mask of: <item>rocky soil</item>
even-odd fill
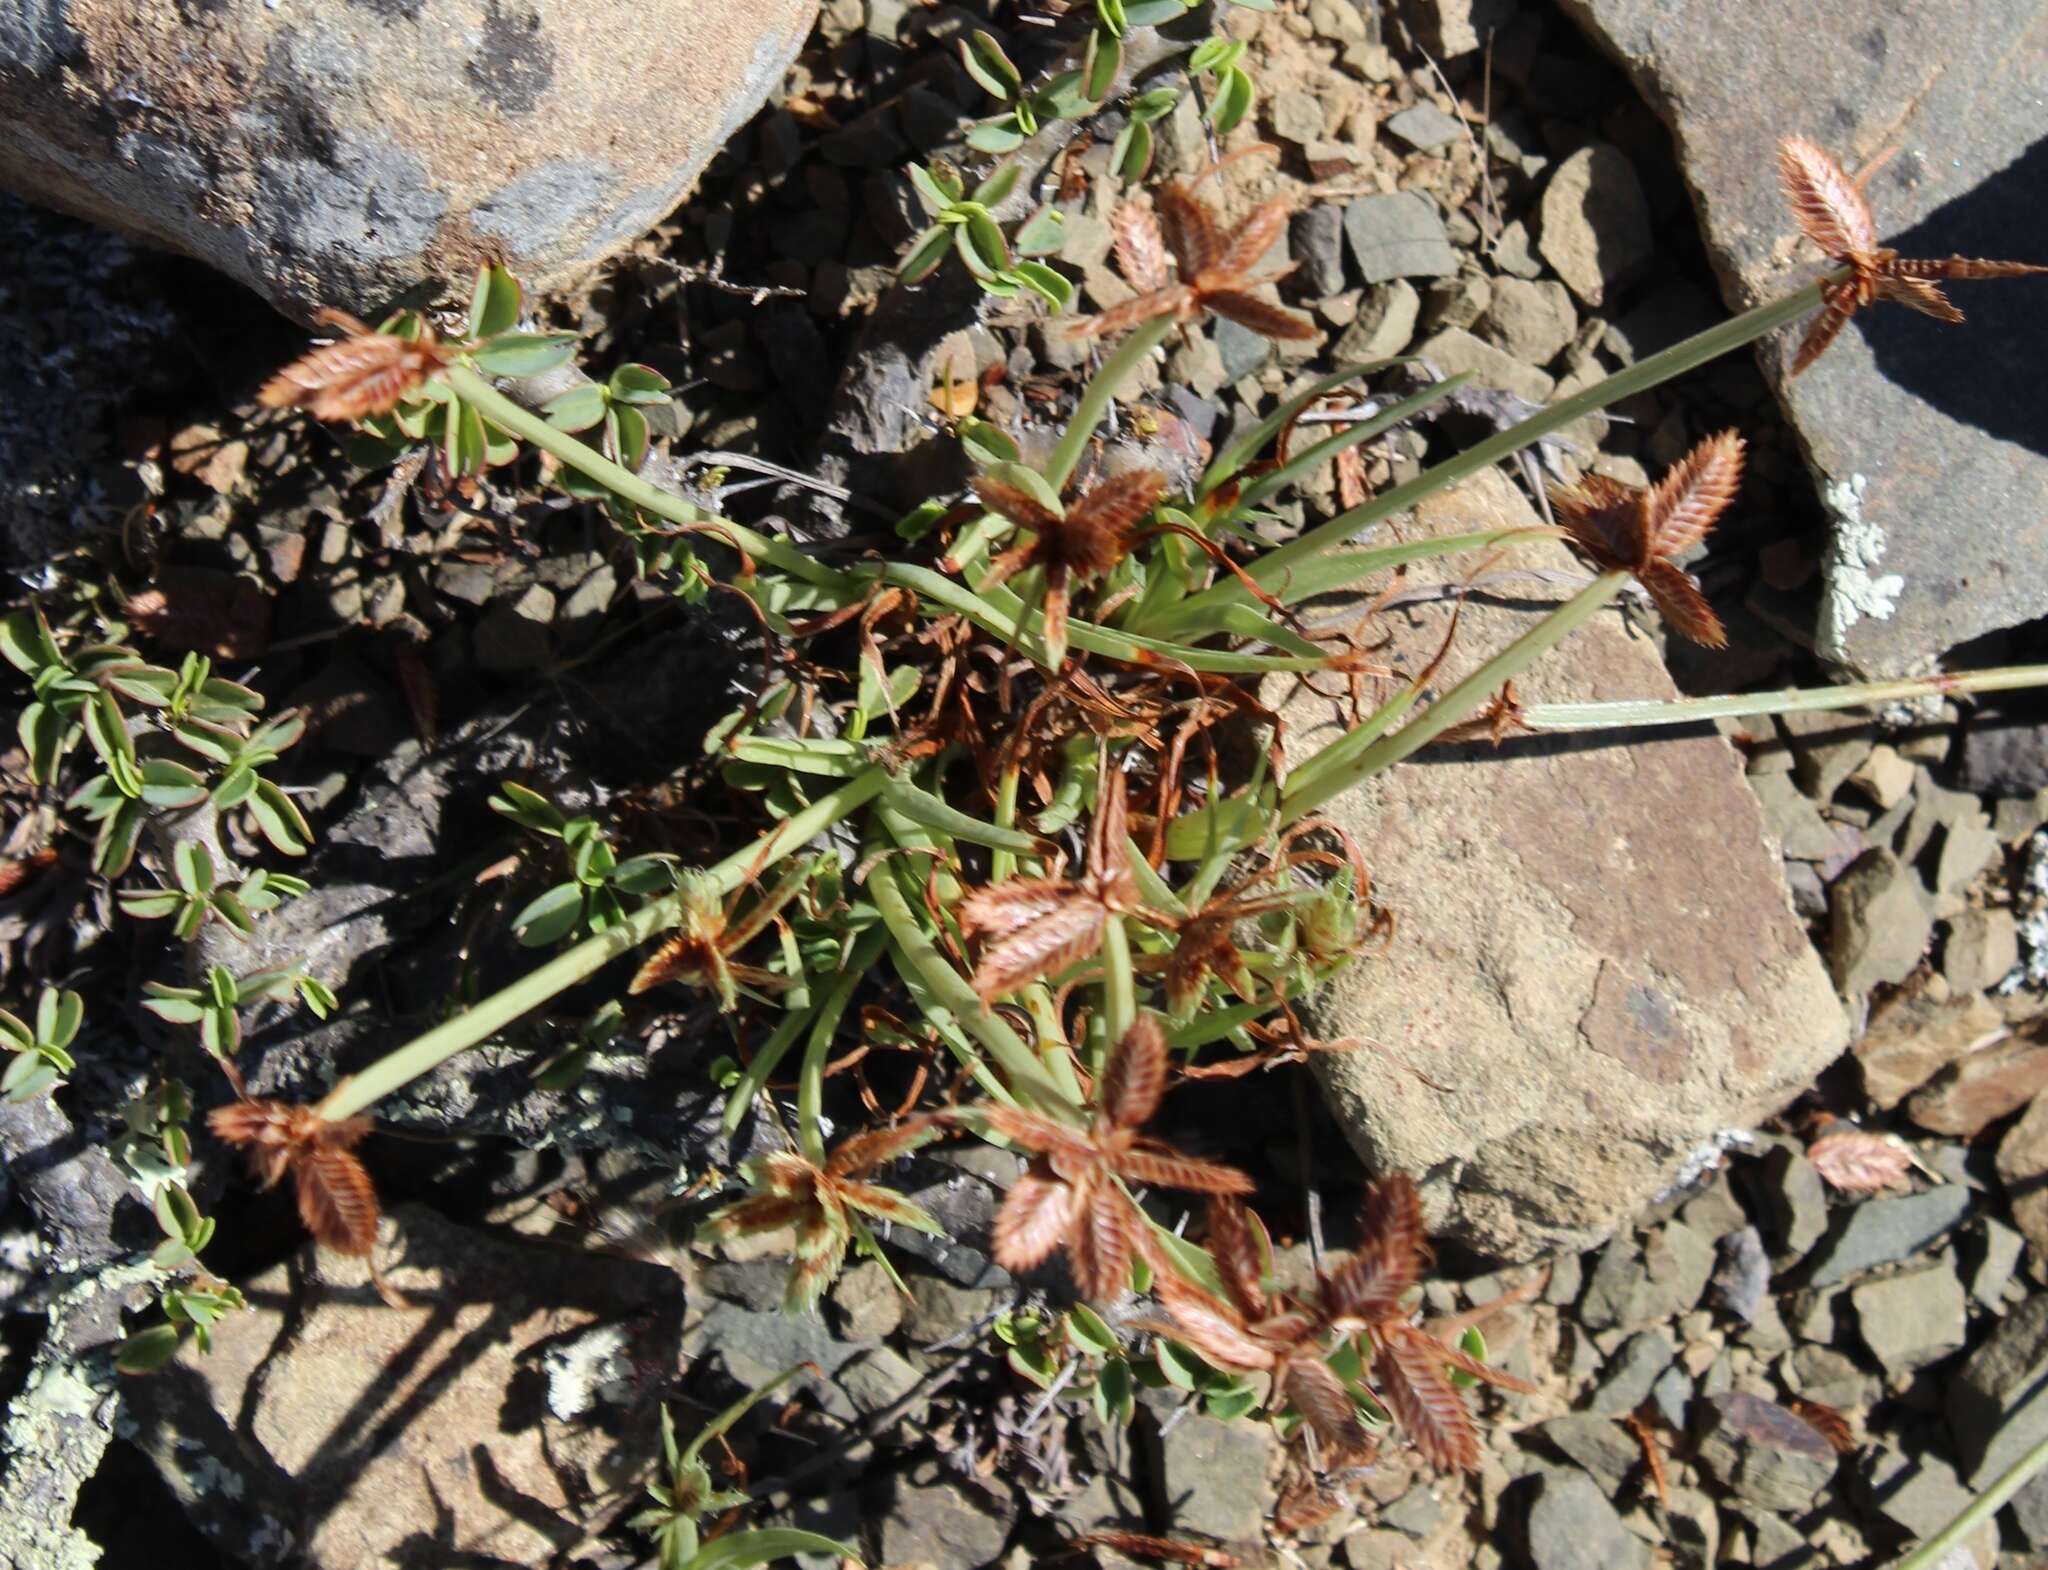
[[[45,1122],[0,1124],[16,1165],[0,1189],[0,1393],[10,1401],[1,1487],[17,1487],[36,1448],[111,1444],[77,1515],[112,1563],[638,1565],[648,1545],[623,1528],[654,1458],[657,1405],[689,1424],[795,1360],[819,1371],[734,1436],[743,1484],[785,1520],[861,1539],[874,1565],[1131,1564],[1089,1532],[1161,1532],[1256,1566],[1875,1566],[1930,1532],[2048,1426],[2048,1044],[2048,713],[1945,705],[1726,726],[1646,745],[1446,749],[1349,808],[1397,927],[1390,953],[1324,1002],[1326,1033],[1364,1043],[1319,1064],[1176,1093],[1168,1133],[1253,1170],[1284,1258],[1302,1267],[1318,1217],[1342,1246],[1368,1169],[1397,1163],[1425,1180],[1442,1245],[1432,1315],[1496,1304],[1488,1348],[1538,1393],[1490,1397],[1484,1470],[1445,1479],[1391,1448],[1313,1523],[1297,1497],[1298,1451],[1175,1386],[1143,1392],[1127,1427],[1024,1377],[997,1332],[1071,1295],[1059,1273],[1013,1281],[984,1251],[1011,1157],[939,1146],[891,1175],[946,1223],[945,1239],[892,1238],[906,1293],[872,1260],[849,1268],[818,1319],[784,1314],[779,1239],[714,1253],[688,1241],[707,1198],[775,1129],[717,1130],[730,1032],[687,1003],[648,1004],[569,1092],[530,1077],[601,994],[576,997],[386,1107],[370,1156],[393,1210],[383,1252],[412,1309],[384,1308],[360,1272],[300,1245],[288,1209],[205,1163],[195,1184],[224,1219],[210,1262],[251,1297],[208,1356],[115,1390],[103,1356],[120,1296],[66,1317],[77,1268],[132,1248],[120,1179],[93,1162],[164,1034],[121,1000],[177,962],[115,924],[75,837],[0,907],[0,974],[10,1006],[55,975],[93,1000],[76,1087]],[[538,885],[478,878],[511,848],[484,795],[515,772],[628,824],[636,848],[705,855],[721,828],[692,806],[702,728],[756,677],[738,614],[652,587],[590,511],[510,483],[463,492],[354,470],[330,435],[253,411],[251,390],[301,340],[221,283],[12,204],[0,224],[23,268],[0,284],[0,531],[32,589],[164,590],[157,646],[202,649],[316,722],[289,775],[321,833],[310,895],[259,936],[265,953],[306,955],[345,1003],[319,1031],[258,1019],[245,1054],[258,1089],[300,1095],[523,967],[503,925]],[[1281,529],[1317,521],[1506,420],[1680,339],[1790,262],[1761,156],[1744,156],[1686,41],[1621,0],[1418,0],[1404,7],[1284,0],[1277,13],[1229,12],[1262,86],[1227,201],[1302,191],[1282,297],[1315,315],[1317,338],[1280,348],[1222,321],[1180,339],[1144,393],[1214,441],[1330,365],[1407,353],[1484,388],[1282,505]],[[832,0],[782,87],[677,211],[556,312],[588,336],[588,365],[651,362],[680,388],[658,431],[666,481],[826,537],[923,498],[962,387],[985,418],[1027,430],[1070,395],[1084,352],[1029,313],[891,281],[907,222],[902,161],[949,149],[987,100],[956,65],[967,27],[1032,39],[1013,5]],[[1699,652],[1616,615],[1546,677],[1560,698],[1784,687],[1941,654],[1920,595],[1998,550],[2039,590],[1994,506],[1943,508],[1934,545],[1887,510],[1898,611],[1841,642],[1844,510],[1897,508],[1882,465],[1985,449],[2037,484],[2038,454],[1940,399],[1895,402],[1885,338],[1852,334],[1787,407],[1771,359],[1726,361],[1573,430],[1537,460],[1640,484],[1707,432],[1736,424],[1752,443],[1745,500],[1692,565],[1732,631],[1727,651]],[[1983,73],[1982,37],[2047,35],[1973,13],[1814,65],[1843,79],[1739,107],[1746,123],[1836,135],[1816,105],[1876,92],[1858,125],[1880,125],[1909,45]],[[1882,212],[1919,226],[2007,166],[2009,130],[1956,113],[1931,144],[1873,187]],[[1095,310],[1129,295],[1110,261],[1110,122],[1048,173],[1069,217],[1059,263]],[[2038,652],[2037,604],[2006,590],[1971,601],[1972,664]],[[2048,1484],[2035,1483],[1966,1552],[1980,1570],[2048,1554]],[[1898,1176],[1870,1193],[1831,1186],[1823,1140],[1854,1130],[1898,1136]],[[1508,628],[1576,568],[1564,558],[1477,587],[1466,615]],[[1502,471],[1415,527],[1526,515],[1528,474]],[[12,857],[51,843],[56,803],[26,787],[18,753],[5,768]],[[1190,102],[1162,124],[1158,174],[1193,174],[1214,156]],[[1420,601],[1393,614],[1398,652],[1432,647],[1445,607]],[[90,1247],[53,1225],[50,1194],[103,1199]],[[1881,402],[1880,453],[1829,446]],[[1954,341],[1994,358],[2023,336],[1970,325]],[[2029,235],[1996,230],[1957,249],[2028,256]],[[844,481],[845,497],[780,484],[775,465]],[[85,1562],[53,1517],[44,1563]],[[881,1062],[873,1088],[901,1094],[909,1069]]]

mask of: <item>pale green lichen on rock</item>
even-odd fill
[[[0,1562],[16,1570],[88,1570],[100,1560],[99,1547],[69,1524],[79,1489],[93,1474],[113,1430],[117,1376],[106,1352],[80,1356],[70,1352],[69,1321],[94,1298],[160,1279],[163,1273],[145,1258],[118,1264],[79,1280],[51,1302],[47,1332],[20,1393],[9,1403],[0,1433]]]
[[[1860,472],[1842,480],[1826,480],[1821,494],[1833,520],[1830,538],[1822,568],[1824,589],[1815,647],[1824,658],[1851,664],[1845,640],[1850,629],[1858,620],[1888,620],[1894,613],[1905,581],[1900,574],[1872,575],[1888,548],[1883,529],[1861,517],[1867,482]]]

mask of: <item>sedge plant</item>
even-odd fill
[[[797,1227],[791,1304],[813,1304],[851,1246],[882,1254],[869,1221],[929,1221],[887,1186],[885,1168],[924,1139],[971,1133],[1030,1155],[996,1228],[997,1259],[1021,1271],[1062,1253],[1082,1294],[1103,1303],[1148,1289],[1161,1308],[1142,1355],[1098,1314],[1063,1321],[1056,1355],[1042,1326],[1010,1325],[1011,1347],[1042,1370],[1068,1365],[1108,1412],[1128,1412],[1127,1379],[1211,1379],[1206,1395],[1310,1433],[1319,1463],[1338,1467],[1399,1433],[1444,1467],[1477,1463],[1460,1385],[1499,1377],[1460,1328],[1414,1322],[1423,1245],[1412,1183],[1389,1174],[1370,1192],[1359,1251],[1302,1295],[1279,1290],[1244,1175],[1160,1144],[1145,1127],[1178,1082],[1314,1050],[1300,1005],[1383,932],[1362,858],[1318,811],[1338,795],[1474,724],[1639,726],[1702,713],[1679,705],[1514,705],[1513,680],[1637,581],[1682,636],[1719,637],[1713,608],[1673,557],[1705,536],[1739,492],[1741,441],[1712,437],[1641,493],[1592,479],[1555,497],[1559,528],[1491,530],[1383,544],[1368,538],[1386,520],[1569,424],[1844,302],[1861,251],[1820,278],[1638,363],[1275,546],[1259,530],[1269,498],[1457,389],[1440,381],[1297,451],[1287,441],[1317,401],[1388,366],[1347,367],[1313,381],[1219,448],[1192,483],[1102,460],[1096,439],[1108,408],[1179,326],[1215,311],[1277,336],[1294,330],[1251,270],[1276,220],[1264,211],[1226,232],[1193,191],[1169,184],[1117,230],[1138,299],[1090,325],[1107,349],[1043,462],[985,425],[972,434],[979,477],[871,556],[831,561],[667,492],[636,471],[635,446],[520,404],[498,382],[569,358],[569,339],[528,329],[512,280],[487,269],[457,334],[410,313],[372,329],[354,322],[272,381],[265,400],[354,424],[384,443],[427,442],[451,471],[478,473],[537,449],[604,503],[658,569],[747,598],[772,643],[843,655],[797,661],[706,737],[730,802],[762,828],[707,867],[654,866],[628,890],[596,824],[575,829],[573,879],[518,924],[525,941],[570,942],[523,977],[362,1067],[311,1107],[239,1101],[213,1121],[273,1176],[293,1173],[315,1235],[365,1253],[375,1220],[344,1161],[378,1103],[647,944],[665,940],[633,985],[691,988],[767,1027],[731,1084],[727,1126],[775,1106],[772,1077],[796,1054],[794,1149],[756,1166],[713,1230]],[[1298,608],[1418,563],[1491,555],[1562,532],[1589,562],[1590,581],[1503,648],[1477,653],[1445,688],[1383,670],[1351,636],[1310,632]],[[950,1059],[968,1098],[827,1147],[820,1105],[834,1044],[864,991],[908,1012],[897,1032]],[[1319,671],[1346,676],[1360,697],[1347,733],[1284,774],[1270,751],[1243,768],[1224,736],[1263,719],[1261,677]],[[934,179],[935,226],[993,265],[988,204]],[[1138,1184],[1207,1196],[1206,1247],[1164,1230],[1136,1199]],[[1886,685],[1885,697],[2038,684],[2035,667]],[[1874,689],[1709,700],[1731,715],[1872,700]],[[570,822],[509,791],[497,805],[530,832],[570,844]],[[58,674],[44,682],[53,730],[98,702]],[[195,871],[162,912],[188,922],[211,886]],[[308,1173],[348,1190],[321,1202]]]

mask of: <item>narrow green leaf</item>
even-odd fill
[[[258,828],[275,849],[286,855],[305,855],[311,847],[311,830],[300,810],[282,790],[271,781],[258,779],[248,802],[250,812]]]
[[[985,30],[975,29],[959,45],[964,69],[975,82],[996,98],[1007,101],[1017,96],[1022,86],[1021,75],[995,38]]]

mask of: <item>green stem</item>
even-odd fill
[[[1248,569],[1251,579],[1269,591],[1283,591],[1293,566],[1349,540],[1366,529],[1526,447],[1546,435],[1632,395],[1658,385],[1789,324],[1821,306],[1821,290],[1835,274],[1791,295],[1770,301],[1624,369],[1456,455],[1361,506],[1349,510],[1259,558]],[[1235,578],[1227,578],[1163,614],[1152,627],[1163,635],[1214,603],[1249,602],[1251,596]]]
[[[825,1152],[821,1119],[822,1084],[826,1057],[852,995],[882,954],[887,939],[879,929],[870,928],[859,936],[838,980],[815,1016],[799,1071],[797,1115],[799,1140],[805,1156],[816,1165],[824,1164]]]
[[[1134,972],[1128,934],[1121,916],[1112,913],[1105,924],[1102,951],[1104,966],[1103,998],[1106,1045],[1111,1049],[1134,1024],[1137,1010]]]
[[[2009,690],[2048,685],[2048,665],[2037,664],[1894,680],[1716,697],[1527,705],[1522,712],[1523,723],[1538,731],[1577,731],[1674,725],[1719,718],[1745,718],[1796,712],[1815,712],[1864,707],[1941,695]]]
[[[1015,829],[1020,781],[1020,770],[1009,766],[999,776],[994,809],[995,824],[1002,829]],[[993,849],[991,859],[991,883],[1000,883],[1016,875],[1018,864],[1018,854],[999,846]]]
[[[1281,823],[1295,823],[1335,796],[1411,755],[1476,710],[1504,684],[1605,606],[1629,579],[1627,573],[1609,572],[1598,578],[1450,690],[1419,717],[1390,736],[1383,737],[1346,766],[1317,772],[1294,791],[1282,791]]]
[[[1949,1552],[1991,1517],[2048,1463],[2048,1435],[2044,1435],[1982,1494],[1933,1537],[1896,1562],[1891,1570],[1929,1570],[1943,1560]]]
[[[1086,388],[1042,475],[1058,494],[1072,476],[1089,441],[1103,417],[1119,385],[1132,374],[1145,357],[1162,344],[1176,325],[1171,318],[1157,318],[1138,327],[1110,354]]]
[[[895,865],[886,861],[872,868],[865,885],[899,954],[922,981],[934,1001],[952,1016],[953,1021],[977,1038],[997,1060],[1013,1092],[1050,1112],[1075,1114],[1073,1103],[1028,1045],[973,990],[918,923],[898,883]]]
[[[442,373],[449,387],[493,424],[547,452],[631,504],[675,524],[702,529],[709,537],[722,538],[756,562],[764,562],[802,581],[833,588],[849,587],[850,580],[782,541],[713,515],[666,491],[656,487],[498,391],[487,378],[467,366],[454,365]]]
[[[670,895],[641,907],[618,926],[580,942],[504,989],[384,1056],[364,1071],[339,1082],[316,1108],[325,1120],[340,1120],[356,1115],[599,970],[612,959],[631,950],[680,918],[680,895]],[[729,893],[877,796],[888,782],[888,774],[878,767],[867,770],[783,821],[773,831],[705,870],[722,893]]]

